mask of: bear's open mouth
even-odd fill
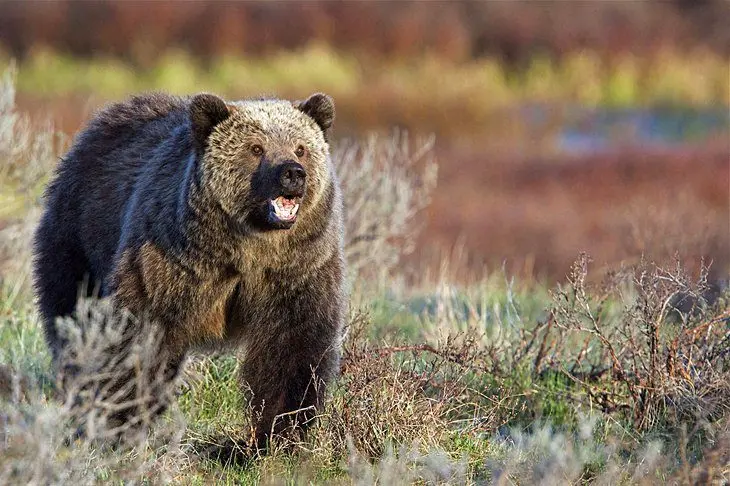
[[[294,197],[279,196],[275,199],[272,199],[270,202],[274,216],[279,220],[285,222],[292,222],[296,220],[297,212],[300,206],[300,198]]]

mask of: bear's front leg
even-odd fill
[[[281,292],[275,304],[262,314],[263,319],[246,324],[243,338],[245,353],[241,374],[243,386],[250,389],[252,399],[254,431],[252,438],[256,449],[264,449],[272,434],[292,437],[308,428],[323,405],[326,387],[336,376],[339,370],[340,338],[343,316],[342,298],[337,291],[330,292],[327,288],[317,288],[313,285],[306,285],[287,295]]]

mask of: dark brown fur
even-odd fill
[[[339,366],[339,342],[345,306],[341,203],[338,184],[330,161],[326,135],[335,114],[331,98],[318,94],[299,104],[280,100],[262,100],[231,103],[207,94],[188,99],[161,95],[140,96],[101,111],[78,136],[47,191],[47,207],[35,237],[35,280],[48,342],[58,363],[66,344],[55,328],[56,317],[73,314],[80,281],[98,282],[104,296],[110,296],[117,307],[159,324],[164,331],[164,353],[174,363],[181,362],[191,347],[217,347],[232,343],[244,347],[243,381],[251,389],[260,419],[256,427],[256,445],[263,446],[271,430],[280,431],[297,422],[305,427],[323,401],[325,385],[335,377]],[[291,225],[272,217],[271,200],[284,191],[279,174],[285,164],[297,164],[306,171],[306,184],[296,222]],[[263,155],[252,147],[263,147]]]

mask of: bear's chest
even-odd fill
[[[171,257],[162,249],[148,242],[137,250],[124,252],[118,264],[114,276],[115,287],[114,298],[122,306],[136,315],[144,315],[163,326],[167,338],[175,342],[181,347],[218,340],[224,338],[227,304],[241,276],[230,268],[208,269],[203,272],[192,271]]]

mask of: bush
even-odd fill
[[[340,141],[331,154],[343,189],[345,208],[345,253],[351,275],[358,280],[377,280],[391,275],[402,256],[413,250],[414,237],[419,229],[417,215],[428,206],[436,182],[437,168],[433,154],[434,138],[422,140],[412,144],[406,132],[395,132],[389,137],[373,135],[363,142],[348,140]]]

